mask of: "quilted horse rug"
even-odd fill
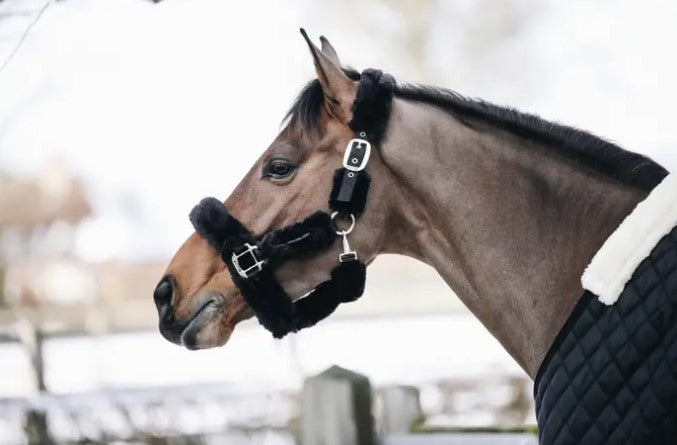
[[[534,387],[539,435],[541,445],[569,444],[677,444],[677,176],[671,174],[634,210],[605,243],[593,259],[582,278],[584,294],[556,339],[539,370]]]

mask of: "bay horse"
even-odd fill
[[[349,238],[361,261],[369,265],[379,254],[396,253],[422,261],[435,268],[455,293],[533,380],[554,346],[567,341],[562,334],[573,316],[593,304],[580,280],[587,265],[611,235],[669,174],[663,167],[643,155],[627,151],[590,133],[546,121],[536,116],[469,98],[439,87],[394,83],[383,120],[383,136],[374,140],[367,169],[371,180],[367,202]],[[292,105],[281,131],[220,208],[226,212],[223,225],[235,224],[246,239],[255,240],[292,226],[318,210],[329,210],[327,198],[332,193],[332,179],[355,135],[354,121],[364,76],[342,66],[335,50],[323,36],[321,50],[304,33],[318,77],[306,85]],[[160,331],[169,340],[190,349],[224,346],[239,322],[258,314],[245,299],[238,283],[248,276],[226,262],[240,254],[219,252],[220,244],[200,229],[184,242],[168,266],[153,295],[160,315]],[[283,294],[301,302],[318,284],[334,278],[341,237],[331,238],[330,247],[291,257],[269,274]],[[547,419],[538,418],[542,443],[588,443],[579,437],[562,439],[568,426],[555,425],[547,436]],[[608,421],[606,439],[584,437],[589,443],[626,443],[614,436],[622,424],[623,416],[616,423]],[[563,425],[579,413],[572,408],[569,414],[552,414]],[[592,391],[592,383],[580,387]],[[225,212],[212,206],[210,212]]]

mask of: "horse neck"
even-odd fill
[[[595,252],[646,193],[574,162],[557,150],[497,128],[479,119],[462,120],[434,106],[397,99],[394,103],[387,137],[381,150],[384,163],[393,178],[389,194],[394,201],[389,236],[383,251],[415,257],[433,266],[464,303],[480,320],[530,376],[534,377],[549,347],[582,293],[580,277]]]

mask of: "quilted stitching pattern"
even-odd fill
[[[590,444],[677,444],[677,227],[664,237],[637,269],[614,306],[605,306],[594,295],[587,290],[542,365],[535,383],[536,412],[541,445]]]

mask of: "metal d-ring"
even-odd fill
[[[344,236],[350,234],[353,230],[355,226],[356,220],[353,214],[348,214],[350,215],[351,223],[348,229],[344,230],[340,230],[335,221],[335,218],[339,215],[339,211],[336,211],[331,214],[331,220],[334,225],[336,234],[340,236]]]

